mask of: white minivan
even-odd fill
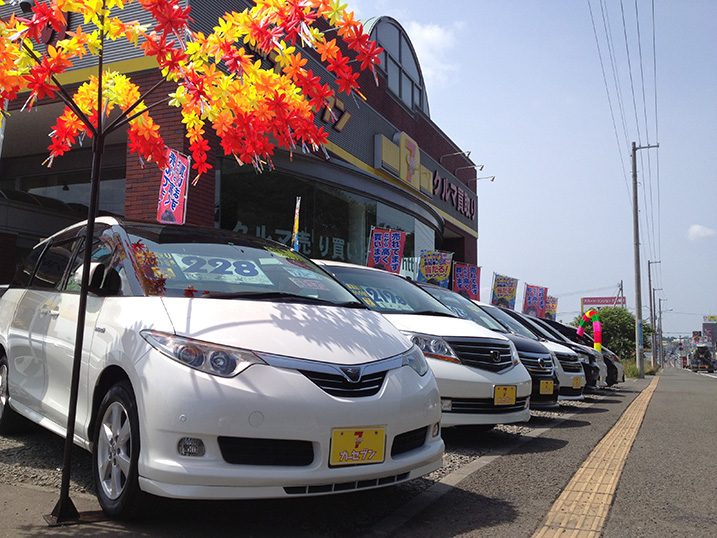
[[[212,228],[130,222],[104,217],[97,219],[91,253],[91,271],[85,323],[74,442],[92,452],[94,478],[99,504],[109,516],[128,519],[147,506],[153,496],[195,499],[227,499],[312,496],[374,488],[411,480],[441,467],[444,445],[440,435],[439,389],[422,352],[380,315],[370,310],[323,270],[285,245]],[[35,246],[0,301],[0,433],[7,433],[24,417],[64,437],[66,430],[85,243],[85,226],[78,223]]]
[[[485,328],[472,321],[460,318],[447,307],[413,283],[398,275],[383,270],[338,262],[316,260],[370,308],[382,314],[422,349],[437,379],[443,412],[441,422],[444,427],[464,425],[485,426],[526,421],[530,419],[531,376],[519,359],[515,345],[506,336]]]

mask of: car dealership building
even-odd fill
[[[453,251],[455,260],[473,264],[477,262],[478,207],[476,191],[476,164],[431,119],[421,68],[408,35],[397,20],[384,16],[363,22],[368,33],[384,50],[376,82],[370,72],[361,73],[358,82],[365,99],[343,93],[332,98],[333,110],[317,110],[315,121],[329,133],[326,152],[275,151],[272,164],[259,173],[250,165],[241,165],[231,156],[225,156],[216,142],[208,160],[215,167],[188,190],[186,222],[230,229],[289,243],[297,197],[301,197],[299,228],[299,251],[311,257],[365,264],[370,230],[373,226],[408,232],[405,257],[416,257],[424,250]],[[54,161],[50,169],[44,163],[48,156],[49,132],[65,106],[58,100],[44,100],[29,110],[22,110],[27,94],[10,104],[11,116],[5,119],[0,147],[0,275],[0,284],[11,280],[17,260],[41,238],[86,217],[89,202],[91,150],[88,142]],[[141,220],[155,220],[162,173],[153,162],[145,166],[128,148],[125,132],[116,132],[108,138],[102,167],[99,211]],[[142,50],[120,41],[110,43],[105,54],[105,68],[127,74],[144,92],[162,79],[154,58],[143,56]],[[188,146],[179,110],[163,103],[150,111],[168,147],[188,154]],[[227,10],[244,10],[248,2],[205,0],[190,3],[194,29],[207,33]],[[85,56],[60,80],[71,90],[96,72],[94,56]],[[308,67],[326,83],[332,79],[314,53],[309,53]],[[138,4],[127,5],[123,18],[150,22]],[[145,101],[148,106],[174,90],[167,82]],[[20,12],[20,6],[0,5],[0,17]],[[81,21],[70,17],[67,30],[73,31]],[[47,32],[48,43],[58,39],[57,32]]]

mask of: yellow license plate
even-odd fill
[[[548,395],[553,394],[554,388],[554,382],[551,380],[541,380],[540,383],[540,394],[543,395]]]
[[[574,377],[573,380],[573,388],[576,389],[580,389],[582,385],[581,382],[581,378],[579,377]]]
[[[385,442],[386,434],[385,427],[379,427],[351,428],[332,429],[332,437],[330,459],[330,466],[337,466],[371,464],[384,462],[385,456]]]
[[[516,398],[517,386],[496,386],[494,393],[494,403],[496,406],[505,405],[514,405],[516,402]]]

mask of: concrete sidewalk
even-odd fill
[[[602,534],[602,538],[643,537],[672,537],[711,538],[717,535],[717,399],[717,377],[711,374],[698,374],[679,368],[667,367],[659,375],[659,385],[653,395],[639,432],[626,461],[614,501]]]
[[[0,484],[0,537],[5,538],[45,536],[93,536],[97,537],[122,535],[131,536],[117,524],[106,520],[94,496],[74,493],[70,495],[73,503],[85,521],[93,521],[91,524],[87,523],[64,526],[50,527],[45,519],[53,510],[59,499],[59,490],[27,485],[14,485]]]

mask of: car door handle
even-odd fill
[[[55,307],[51,310],[49,309],[47,305],[43,305],[40,309],[40,316],[44,316],[48,314],[53,318],[57,318],[60,314],[59,307]]]

